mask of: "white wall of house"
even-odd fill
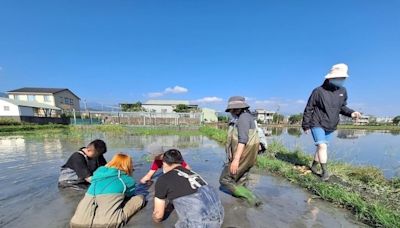
[[[6,101],[0,100],[0,116],[19,116],[20,114],[18,106],[13,104]]]
[[[175,106],[169,105],[151,105],[143,104],[142,106],[145,110],[149,112],[164,113],[170,113],[174,112]]]
[[[80,111],[80,102],[79,98],[67,90],[66,90],[54,94],[55,103],[54,106],[58,107],[65,110],[70,110],[75,109],[75,111]]]
[[[218,122],[218,118],[215,110],[207,108],[203,108],[202,111],[203,117],[203,121],[210,122]]]

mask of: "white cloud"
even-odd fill
[[[213,96],[211,97],[206,97],[199,99],[198,99],[193,102],[200,103],[218,103],[223,101],[223,99],[218,97]]]
[[[170,87],[166,88],[163,92],[151,92],[147,94],[148,97],[153,98],[160,97],[169,94],[176,94],[187,93],[189,91],[188,89],[177,85],[178,86]]]
[[[300,104],[306,104],[306,101],[301,99],[295,101],[297,102],[295,103]]]
[[[166,94],[171,93],[173,94],[186,93],[188,92],[188,89],[180,86],[176,86],[172,88],[170,87],[165,89],[164,93]]]

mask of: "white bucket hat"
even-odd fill
[[[325,77],[325,79],[341,78],[345,78],[349,77],[348,72],[348,67],[347,65],[343,63],[339,63],[332,66],[331,70],[329,72]]]

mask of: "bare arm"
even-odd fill
[[[149,170],[147,174],[139,181],[143,184],[144,184],[148,181],[151,180],[152,176],[155,174],[156,170]]]
[[[152,217],[154,222],[158,223],[162,222],[162,221],[164,217],[166,204],[165,200],[160,199],[156,197],[154,199],[154,209]]]
[[[239,143],[237,147],[237,149],[233,160],[231,164],[230,170],[232,174],[236,174],[238,169],[241,156],[245,148],[245,144],[241,143]]]
[[[89,183],[91,183],[92,176],[85,178],[85,182],[86,181]]]

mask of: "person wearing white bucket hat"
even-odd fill
[[[360,118],[362,114],[347,107],[347,92],[344,86],[345,80],[349,77],[348,72],[348,67],[345,63],[334,64],[326,76],[323,85],[314,89],[305,108],[303,116],[302,128],[308,135],[311,131],[316,147],[317,146],[313,162],[311,166],[311,171],[315,174],[319,175],[317,167],[320,163],[322,171],[321,178],[325,181],[329,179],[329,173],[327,167],[327,150],[328,144],[333,135],[333,133],[337,128],[340,118],[340,114],[354,118]]]

